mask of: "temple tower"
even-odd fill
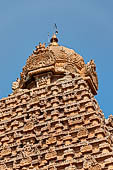
[[[113,140],[112,136],[113,132],[113,119],[112,115],[107,121],[105,118],[97,102],[94,97],[97,93],[98,87],[98,80],[96,70],[96,66],[93,60],[85,64],[83,57],[78,54],[73,50],[65,47],[58,44],[58,39],[54,33],[48,46],[40,43],[28,58],[20,76],[20,79],[13,83],[12,90],[13,88],[13,93],[9,96],[0,100],[0,170],[113,170]]]

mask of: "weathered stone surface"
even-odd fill
[[[19,79],[13,84],[13,93],[7,97],[0,100],[0,170],[75,170],[113,170],[113,116],[111,115],[108,120],[105,120],[104,116],[98,105],[98,104],[94,97],[97,92],[98,86],[98,82],[95,64],[93,60],[86,64],[81,56],[72,50],[62,46],[58,46],[58,38],[54,35],[49,46],[45,47],[45,44],[40,44],[28,59]]]

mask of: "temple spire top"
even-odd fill
[[[50,40],[50,45],[57,46],[58,46],[58,39],[56,35],[58,34],[58,31],[57,26],[58,25],[54,24],[54,32],[52,38]]]
[[[57,46],[58,46],[58,37],[57,39],[55,32],[50,40],[50,45]]]

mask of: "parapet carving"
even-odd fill
[[[85,77],[89,76],[92,80],[97,90],[98,90],[98,80],[96,70],[96,66],[94,62],[94,60],[92,60],[85,65],[84,75]]]
[[[82,68],[80,73],[85,80],[89,83],[90,87],[91,87],[94,94],[97,94],[98,86],[98,79],[96,71],[96,66],[94,60],[92,60],[89,62]]]
[[[113,115],[110,115],[108,119],[108,123],[112,128],[113,126]]]
[[[12,83],[12,88],[13,92],[17,90],[19,87],[20,79],[18,77],[16,81]]]

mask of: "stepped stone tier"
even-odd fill
[[[81,56],[71,49],[58,45],[58,39],[54,33],[49,45],[45,48],[45,44],[39,44],[34,52],[27,60],[25,67],[24,67],[19,79],[12,84],[13,93],[7,97],[0,100],[0,170],[113,170],[113,116],[111,116],[106,120],[97,102],[93,96],[97,94],[98,86],[98,80],[94,61],[92,60],[86,64]]]

